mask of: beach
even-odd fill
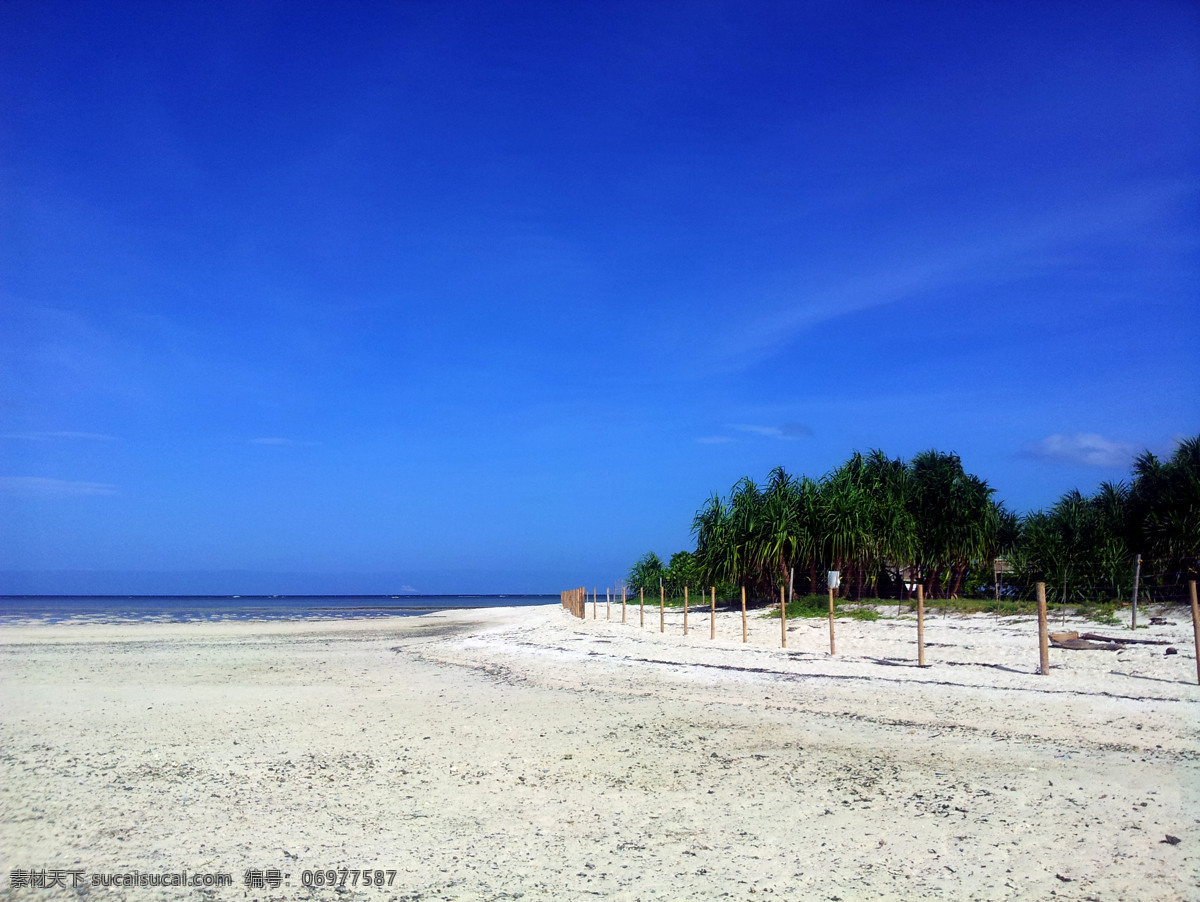
[[[1031,617],[927,616],[927,667],[918,668],[912,617],[837,621],[837,655],[829,655],[828,624],[820,619],[793,620],[782,650],[779,621],[750,615],[750,642],[742,643],[740,613],[723,611],[711,640],[707,606],[691,612],[685,637],[680,610],[669,610],[660,634],[658,608],[604,607],[578,621],[557,605],[444,612],[417,617],[338,621],[9,625],[0,630],[0,849],[4,899],[775,899],[1200,900],[1200,699],[1188,612],[1177,609],[1135,637],[1170,642],[1111,651],[1052,649],[1050,675],[1038,675],[1037,629]],[[106,875],[230,875],[230,887],[107,886]],[[15,873],[55,872],[64,886],[14,885]],[[1068,620],[1053,627],[1132,637],[1129,629]]]

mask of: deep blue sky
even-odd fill
[[[1194,2],[876,3],[452,3],[67,3],[9,0],[0,5],[0,571],[107,571],[93,575],[3,575],[8,591],[556,591],[568,585],[612,584],[642,552],[688,548],[691,516],[709,494],[778,465],[817,477],[860,448],[908,457],[927,447],[956,452],[1017,511],[1049,505],[1061,492],[1127,476],[1131,454],[1200,431],[1200,14]]]

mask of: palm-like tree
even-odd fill
[[[1183,441],[1168,461],[1145,452],[1136,462],[1132,484],[1104,483],[1093,497],[1069,491],[1052,508],[1019,517],[996,502],[988,482],[966,472],[958,455],[926,450],[907,463],[872,450],[866,457],[858,453],[819,480],[793,476],[780,466],[772,470],[762,488],[747,476],[735,483],[727,499],[714,493],[692,519],[697,550],[673,555],[669,567],[650,554],[636,564],[629,580],[636,588],[661,576],[674,594],[687,585],[740,585],[771,598],[793,568],[808,568],[809,592],[819,589],[818,568],[845,570],[844,591],[877,591],[881,573],[901,592],[900,570],[912,564],[930,597],[959,593],[969,578],[976,587],[991,579],[991,561],[1002,554],[1016,565],[1012,584],[1030,586],[1038,580],[1063,589],[1063,598],[1123,595],[1130,586],[1135,549],[1154,562],[1170,583],[1198,576],[1200,552],[1200,437]]]
[[[909,501],[915,524],[916,560],[928,594],[933,598],[944,592],[956,596],[972,562],[981,564],[995,542],[1001,511],[991,497],[994,491],[985,481],[965,472],[957,455],[945,454],[931,450],[917,455],[910,464],[912,494]]]
[[[1145,554],[1158,562],[1160,569],[1176,582],[1197,578],[1200,565],[1200,441],[1199,436],[1181,441],[1168,461],[1162,461],[1148,451],[1138,457],[1134,465],[1134,479],[1130,494],[1135,537]]]

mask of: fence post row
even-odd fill
[[[581,619],[585,617],[586,589],[582,587],[573,589],[560,592],[560,599],[562,606],[574,616]]]
[[[1045,584],[1039,581],[1036,585],[1039,640],[1039,673],[1046,676],[1049,672],[1049,645],[1047,604]],[[587,591],[585,586],[560,592],[561,606],[577,618],[586,619]],[[1196,656],[1197,682],[1200,683],[1200,606],[1198,606],[1196,581],[1192,580],[1188,582]],[[924,616],[924,586],[917,584],[917,632],[918,666],[925,667]],[[787,648],[786,587],[780,586],[781,647]],[[748,642],[746,591],[743,585],[741,593],[742,631],[743,644]],[[710,638],[716,638],[716,613],[715,586],[711,591]],[[830,653],[835,655],[833,592],[830,588]],[[660,586],[660,632],[665,632],[665,588]],[[644,628],[644,588],[639,588],[639,625]],[[688,629],[688,588],[684,587],[684,635]],[[592,589],[593,619],[597,618],[598,592]],[[626,591],[622,587],[622,623],[626,622]]]

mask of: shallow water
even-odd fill
[[[0,596],[0,625],[35,623],[201,622],[318,620],[412,616],[440,610],[536,605],[553,602],[557,595],[434,595],[356,596]]]

